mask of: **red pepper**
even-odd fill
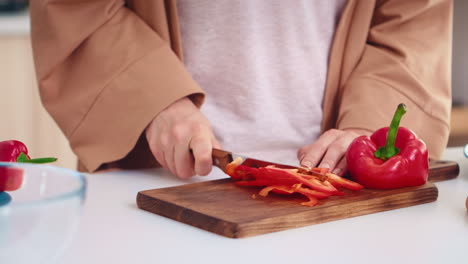
[[[310,200],[306,202],[302,202],[301,205],[310,206],[314,206],[318,203],[318,199],[320,199],[328,197],[323,194],[318,194],[314,191],[309,189],[298,186],[290,186],[292,187],[284,186],[268,186],[264,188],[259,192],[259,195],[266,197],[270,191],[280,194],[291,194],[296,192],[301,194],[305,196]]]
[[[341,177],[332,173],[326,173],[327,178],[330,183],[337,188],[339,187],[343,187],[347,189],[357,191],[362,189],[364,187],[360,184]]]
[[[407,128],[399,127],[400,119],[406,112],[406,105],[400,104],[397,109],[391,123],[390,127],[382,128],[373,133],[370,137],[366,136],[362,136],[355,139],[350,145],[347,151],[346,157],[348,169],[352,179],[363,185],[367,188],[382,189],[389,189],[422,185],[427,182],[428,174],[428,151],[424,142],[417,138],[416,134]]]
[[[9,140],[0,142],[0,162],[15,162],[38,163],[48,163],[56,161],[58,159],[49,157],[45,158],[41,158],[31,159],[28,155],[28,150],[24,143],[16,140]]]
[[[314,168],[309,170],[280,168],[273,166],[269,166],[257,168],[241,165],[242,159],[237,159],[226,166],[226,173],[236,180],[236,184],[246,186],[265,186],[259,193],[262,196],[267,196],[270,191],[280,194],[286,194],[299,193],[309,198],[309,201],[301,204],[308,206],[314,206],[319,201],[316,199],[322,199],[334,195],[342,195],[346,194],[336,189],[343,187],[353,190],[359,190],[363,188],[360,184],[344,179],[334,174],[330,173],[328,169],[320,168]]]
[[[18,189],[21,187],[23,180],[23,170],[20,168],[5,166],[0,166],[0,192],[7,191],[13,191]]]
[[[330,182],[326,181],[320,181],[318,177],[312,176],[302,177],[305,176],[293,170],[289,169],[284,169],[273,167],[269,167],[253,168],[245,166],[240,165],[237,169],[237,175],[241,173],[246,173],[242,176],[244,177],[242,181],[236,183],[240,185],[257,186],[269,186],[274,185],[291,186],[295,184],[302,184],[310,188],[318,191],[332,194],[333,193],[337,192],[337,190]]]
[[[0,161],[7,162],[16,162],[18,157],[21,153],[23,153],[29,158],[28,154],[28,150],[24,143],[21,142],[16,140],[10,140],[8,141],[4,141],[0,142]]]
[[[28,155],[28,150],[24,143],[16,140],[9,140],[0,142],[0,162],[13,162],[36,163],[47,163],[52,162],[58,160],[55,158],[43,158],[31,159]],[[5,191],[13,191],[19,189],[22,184],[23,180],[23,170],[19,168],[10,167],[6,166],[0,166],[0,192]]]

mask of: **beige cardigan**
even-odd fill
[[[32,42],[37,76],[43,104],[66,135],[84,170],[94,171],[104,164],[126,168],[155,166],[156,162],[149,151],[143,132],[151,120],[163,109],[181,97],[189,96],[199,105],[203,104],[204,93],[189,75],[181,61],[182,55],[175,0],[158,1],[138,0],[31,0]],[[413,130],[427,143],[431,158],[440,158],[448,140],[451,99],[450,85],[452,0],[390,0],[386,1],[364,0],[349,0],[338,25],[331,50],[325,95],[323,101],[323,131],[332,128],[358,128],[372,130],[388,125],[397,105],[402,102],[408,106],[408,112],[401,124]]]

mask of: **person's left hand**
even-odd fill
[[[349,145],[356,137],[364,135],[371,135],[370,131],[359,129],[345,129],[347,130],[330,129],[324,133],[313,143],[305,146],[298,150],[297,155],[301,166],[306,167],[318,167],[329,168],[332,173],[341,176],[346,172],[347,168],[345,155]]]

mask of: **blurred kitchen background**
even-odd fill
[[[36,84],[29,35],[29,19],[26,0],[0,0],[0,141],[11,139],[21,140],[29,147],[31,157],[37,157],[54,156],[60,158],[56,165],[69,168],[76,169],[76,158],[69,147],[67,141],[54,122],[41,105]],[[449,146],[458,146],[468,143],[468,54],[467,50],[468,44],[468,34],[465,29],[468,24],[468,0],[454,0],[453,72],[453,108],[451,124],[452,125]]]

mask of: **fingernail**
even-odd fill
[[[311,162],[307,161],[304,161],[304,163],[303,161],[301,165],[304,167],[311,168],[312,165]]]
[[[322,164],[321,163],[319,167],[322,168],[330,168],[329,164],[325,163]]]
[[[338,168],[337,168],[331,172],[334,174],[339,175],[342,171],[342,169]]]

